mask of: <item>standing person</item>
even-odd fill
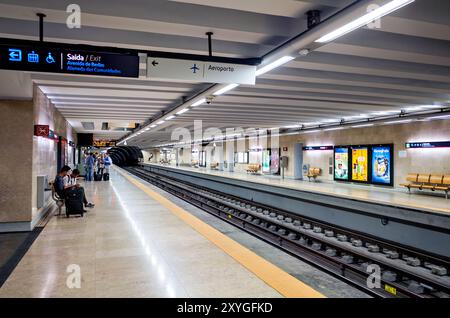
[[[104,178],[105,181],[109,180],[109,178],[110,166],[112,165],[112,161],[108,153],[106,153],[103,159],[104,164],[105,168],[105,175],[108,177]]]
[[[94,167],[95,162],[95,158],[93,153],[90,153],[88,157],[86,159],[86,181],[93,181]]]
[[[97,160],[97,172],[99,175],[103,175],[105,167],[104,159],[104,155],[103,154],[99,156]]]

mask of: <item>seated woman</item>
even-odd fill
[[[93,208],[95,205],[92,203],[88,202],[83,188],[82,188],[80,184],[77,183],[77,178],[79,177],[80,173],[78,169],[74,169],[71,173],[72,174],[67,174],[64,178],[64,188],[66,191],[74,187],[79,188],[83,190],[83,202],[85,207],[88,208]]]

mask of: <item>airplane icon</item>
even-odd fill
[[[193,67],[190,68],[193,72],[195,75],[197,71],[201,69],[200,68],[199,69],[195,63],[193,66]]]

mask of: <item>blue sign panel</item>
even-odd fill
[[[135,53],[120,53],[69,49],[67,45],[61,48],[43,45],[38,42],[28,41],[29,45],[16,45],[0,44],[0,69],[18,70],[36,72],[42,72],[65,73],[125,77],[139,77],[139,56]]]
[[[371,157],[372,165],[371,169],[372,173],[372,183],[377,184],[388,185],[392,185],[393,181],[392,170],[393,165],[392,160],[392,145],[382,145],[380,146],[372,146]]]
[[[450,141],[443,141],[441,142],[418,142],[406,143],[405,146],[407,149],[412,148],[435,148],[450,147]]]

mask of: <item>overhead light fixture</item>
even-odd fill
[[[256,71],[256,76],[259,76],[266,73],[273,69],[286,63],[294,59],[294,57],[290,56],[284,56],[273,62],[267,65]]]
[[[320,130],[304,130],[306,131],[302,131],[302,133],[313,133],[320,132]]]
[[[160,121],[159,121],[155,124],[158,125],[162,124],[166,121],[164,120],[162,120]]]
[[[366,124],[356,125],[352,125],[351,128],[357,128],[370,127],[375,125],[371,123],[372,124]]]
[[[325,129],[322,131],[328,131],[341,130],[345,128],[343,127],[336,127],[332,128]]]
[[[238,86],[240,85],[238,84],[230,84],[226,86],[213,93],[213,95],[218,96],[223,94],[233,89]]]
[[[156,124],[154,124],[149,127],[152,128],[156,127]]]
[[[390,121],[383,123],[386,124],[394,124],[405,123],[412,122],[412,119],[406,119],[402,120]]]
[[[398,114],[402,112],[398,110],[393,110],[395,111],[385,111],[375,112],[370,115],[379,116],[385,116],[389,115]]]
[[[176,113],[178,115],[180,115],[188,111],[189,109],[190,108],[185,108]]]
[[[299,128],[302,126],[298,125],[290,125],[289,126],[285,126],[282,128],[290,129]]]
[[[148,127],[144,129],[146,130],[144,131],[147,131],[151,129]]]
[[[173,115],[170,116],[169,115],[166,119],[166,120],[170,120],[176,117]]]
[[[323,36],[314,42],[324,43],[332,41],[348,33],[366,25],[405,6],[415,1],[416,0],[393,0],[378,8],[370,12],[335,30]]]
[[[206,99],[204,98],[200,100],[199,100],[196,102],[190,105],[193,107],[199,106],[200,105],[206,102]]]
[[[443,115],[428,117],[428,119],[450,119],[450,114],[446,114],[448,115]]]

